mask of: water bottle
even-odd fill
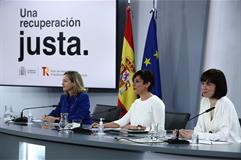
[[[13,113],[13,109],[11,105],[9,110],[10,118],[11,120],[15,118]]]
[[[29,112],[28,115],[28,122],[30,125],[33,121],[33,117],[31,112]]]
[[[103,135],[104,133],[104,129],[103,118],[100,118],[98,129],[98,133],[99,135]]]

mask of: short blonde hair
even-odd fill
[[[76,95],[83,92],[86,92],[87,90],[84,86],[84,84],[81,76],[78,72],[74,71],[67,71],[63,74],[66,75],[67,75],[71,82],[74,83],[74,94]]]

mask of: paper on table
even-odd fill
[[[80,123],[77,123],[73,122],[72,125],[71,129],[75,128],[80,127]]]
[[[104,128],[105,131],[111,130],[118,131],[119,131],[123,128]]]
[[[164,140],[163,139],[151,140],[151,139],[147,137],[143,138],[134,138],[136,139],[131,138],[119,137],[115,137],[115,139],[120,140],[124,140],[137,143],[164,143]]]
[[[225,141],[217,141],[203,140],[199,140],[199,144],[231,144],[229,142]]]
[[[31,121],[38,123],[43,122],[41,119],[34,119]]]
[[[104,128],[104,131],[119,131],[123,128]],[[98,131],[98,128],[91,128],[92,131]]]

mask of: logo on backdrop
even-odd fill
[[[37,72],[35,68],[27,68],[24,66],[20,66],[19,69],[19,75],[22,76],[34,75],[38,73]]]
[[[22,76],[26,76],[26,68],[23,66],[22,65],[19,69],[19,75]]]
[[[59,76],[57,77],[61,76],[62,77],[66,71],[66,70],[52,68],[50,69],[49,67],[43,66],[41,68],[41,73],[43,77],[54,76]],[[83,76],[87,76],[85,73]]]
[[[49,68],[47,67],[42,67],[42,75],[45,76],[49,76]]]

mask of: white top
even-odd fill
[[[123,127],[130,123],[132,125],[136,125],[134,126],[141,125],[146,127],[150,127],[153,124],[158,124],[158,128],[164,130],[165,116],[165,106],[162,100],[156,96],[154,95],[151,96],[151,97],[146,100],[142,101],[140,98],[135,100],[131,106],[130,110],[120,119],[114,122],[120,125],[120,127]]]
[[[237,114],[233,104],[226,96],[217,100],[215,107],[212,122],[210,113],[206,113],[202,115],[198,118],[198,121],[196,126],[194,129],[194,134],[198,134],[200,139],[211,140],[216,140],[241,143],[241,130]],[[208,98],[202,98],[200,105],[200,113],[205,111],[205,110],[210,108],[210,102]],[[211,132],[213,133],[208,133]]]

